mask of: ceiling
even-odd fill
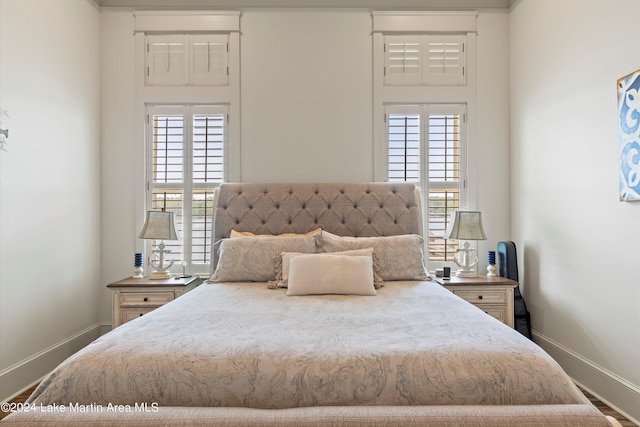
[[[364,8],[368,9],[455,10],[502,9],[507,9],[520,0],[93,0],[101,7],[116,7],[180,9],[217,8],[231,9],[254,8],[296,8],[303,7],[324,8]]]

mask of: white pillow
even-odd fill
[[[294,257],[290,261],[287,295],[292,296],[300,295],[323,294],[376,295],[376,291],[373,284],[373,262],[371,256],[349,256],[329,254],[306,254]]]
[[[317,236],[319,252],[333,252],[373,247],[375,256],[380,268],[379,274],[384,281],[403,280],[426,280],[428,277],[424,263],[423,254],[423,237],[416,235],[399,235],[379,237],[348,237],[338,236],[323,230],[321,234]]]
[[[310,253],[316,252],[316,241],[314,235],[304,237],[248,237],[223,239],[220,243],[218,250],[218,263],[211,281],[218,282],[247,282],[251,281],[266,282],[274,280],[276,275],[274,260],[275,256],[287,251]]]
[[[280,259],[276,259],[276,283],[270,282],[270,287],[274,288],[278,287],[283,288],[288,288],[288,281],[290,264],[290,260],[293,258],[303,254],[299,252],[283,252]],[[372,256],[373,265],[374,287],[378,289],[384,286],[382,278],[378,275],[379,267],[375,258],[373,248],[365,248],[353,250],[330,253],[335,255],[354,256]]]

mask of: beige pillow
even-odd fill
[[[276,235],[262,234],[255,234],[251,232],[245,231],[241,231],[231,230],[230,235],[231,238],[242,237],[294,237],[311,236],[315,236],[320,234],[322,230],[320,227],[316,229],[305,233],[298,234],[294,233],[285,233]]]
[[[371,256],[349,256],[329,254],[304,254],[292,258],[290,262],[289,276],[287,296],[330,294],[359,295],[377,295],[373,283],[373,262]]]
[[[377,261],[380,267],[379,274],[384,281],[403,280],[426,280],[428,277],[424,263],[423,250],[423,237],[416,235],[402,235],[378,237],[343,237],[332,234],[323,230],[317,237],[319,252],[334,252],[372,247]]]
[[[218,251],[218,263],[211,280],[215,282],[245,282],[249,281],[264,282],[275,280],[276,275],[274,261],[274,257],[278,254],[290,251],[308,253],[316,253],[316,241],[314,235],[304,237],[252,237],[223,239],[219,242]]]
[[[276,278],[275,282],[270,282],[269,287],[274,288],[279,287],[284,288],[288,288],[288,279],[290,267],[290,260],[295,257],[304,254],[299,252],[283,252],[280,257],[276,257],[275,264],[276,274]],[[356,256],[368,256],[372,257],[373,266],[374,284],[375,289],[378,289],[384,286],[383,279],[378,275],[379,267],[372,247],[361,249],[337,252],[332,253],[333,255]]]

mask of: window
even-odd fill
[[[200,86],[213,85],[225,85],[228,81],[228,34],[171,34],[167,35],[148,35],[146,45],[147,61],[146,76],[148,85],[163,85],[167,86],[194,85]]]
[[[477,12],[373,11],[372,16],[373,32],[373,115],[375,144],[374,153],[374,179],[380,181],[409,181],[417,183],[422,194],[425,246],[425,259],[430,270],[440,267],[454,259],[458,241],[446,241],[444,237],[451,211],[469,209],[475,200],[474,186],[468,187],[467,151],[475,134],[476,89]]]
[[[187,261],[186,273],[204,276],[209,274],[212,204],[215,189],[222,181],[240,181],[240,11],[185,10],[181,11],[135,11],[136,65],[136,140],[140,141],[139,160],[145,167],[140,167],[137,182],[146,197],[139,197],[136,202],[137,228],[141,229],[146,210],[166,209],[175,212],[176,225],[181,240],[164,242],[172,252],[167,257],[176,261],[170,271],[181,272],[180,261]],[[138,240],[135,245],[150,258],[156,242]]]
[[[195,272],[206,270],[210,261],[212,201],[215,189],[225,178],[225,165],[227,106],[154,106],[147,109],[147,147],[148,199],[147,204],[153,210],[166,210],[175,212],[176,225],[181,241],[165,241],[166,247],[172,251],[170,257],[178,263],[181,259],[187,261]],[[156,241],[151,243],[155,250]]]
[[[384,85],[465,85],[465,35],[384,35]]]
[[[443,238],[451,212],[459,209],[464,190],[463,163],[464,143],[465,109],[463,105],[432,105],[387,106],[385,117],[387,133],[387,180],[391,182],[396,181],[408,181],[417,183],[421,189],[425,205],[425,235],[427,239],[427,260],[431,262],[440,262],[453,261],[457,248],[457,241],[449,241]]]

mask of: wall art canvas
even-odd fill
[[[617,80],[618,118],[618,139],[620,168],[619,173],[619,197],[621,201],[640,201],[640,70],[621,78]]]

